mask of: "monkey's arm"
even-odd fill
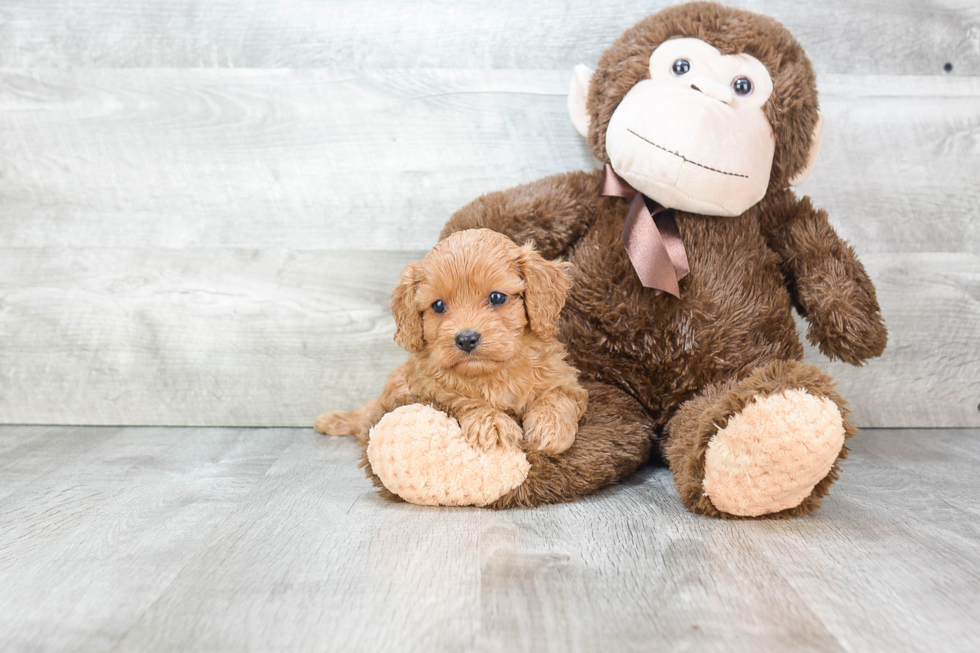
[[[460,230],[475,228],[487,228],[508,236],[518,244],[533,241],[538,252],[547,259],[553,259],[561,255],[585,233],[595,218],[602,174],[599,170],[591,172],[573,172],[545,178],[506,190],[486,194],[457,211],[443,228],[440,239]]]
[[[852,248],[840,238],[829,223],[825,211],[815,209],[808,198],[797,199],[791,191],[784,191],[763,208],[763,230],[770,246],[780,256],[780,264],[796,307],[809,322],[808,339],[830,358],[858,365],[883,353],[887,340],[887,334],[873,284]]]

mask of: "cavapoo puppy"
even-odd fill
[[[576,370],[566,363],[564,346],[556,339],[557,321],[570,285],[568,263],[544,260],[529,244],[519,247],[505,236],[484,228],[457,232],[439,242],[423,260],[407,265],[390,299],[397,328],[394,341],[410,353],[409,359],[391,373],[382,396],[355,410],[324,413],[317,418],[315,428],[322,433],[356,436],[366,442],[369,430],[387,412],[407,403],[427,403],[456,418],[470,445],[488,449],[498,443],[525,444],[551,454],[570,448],[587,405],[587,393],[578,383]]]

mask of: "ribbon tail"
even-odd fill
[[[629,257],[644,287],[659,289],[679,297],[679,289],[677,273],[668,248],[641,194],[637,193],[631,203],[622,235],[623,243]],[[686,255],[683,262],[686,266]]]
[[[664,210],[655,214],[654,219],[668,255],[674,269],[676,280],[682,279],[690,273],[690,269],[684,245],[674,218],[672,212]]]

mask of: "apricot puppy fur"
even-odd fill
[[[428,403],[456,418],[470,445],[487,449],[499,444],[524,444],[547,453],[560,453],[573,445],[578,425],[587,405],[587,392],[579,385],[576,370],[565,361],[565,350],[556,337],[558,317],[570,286],[569,263],[546,260],[528,244],[521,247],[503,235],[487,229],[458,231],[440,242],[422,261],[407,265],[390,299],[396,325],[395,341],[410,353],[409,359],[390,374],[382,396],[353,411],[335,411],[322,414],[315,421],[317,431],[334,435],[353,435],[366,442],[369,431],[389,409],[409,403]]]

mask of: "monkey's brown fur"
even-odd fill
[[[501,234],[485,229],[461,231],[441,241],[422,261],[406,266],[390,300],[397,327],[396,342],[410,352],[410,358],[390,375],[382,396],[353,411],[324,413],[315,421],[317,430],[334,435],[354,435],[366,445],[369,431],[385,413],[404,403],[419,402],[436,406],[458,420],[464,435],[473,446],[488,448],[502,442],[510,445],[525,444],[528,449],[552,453],[563,453],[573,442],[578,423],[587,408],[588,393],[579,385],[576,372],[565,360],[565,349],[556,337],[558,316],[567,296],[569,264],[545,260],[529,246],[520,247]],[[456,334],[467,330],[480,334],[480,343],[469,353],[462,351],[455,342]],[[503,305],[491,305],[487,299],[493,291],[507,295]],[[438,300],[445,302],[445,313],[436,313],[431,305]]]
[[[632,86],[649,75],[649,54],[667,37],[697,37],[725,54],[747,53],[762,61],[772,76],[775,88],[764,109],[775,134],[776,147],[769,187],[763,200],[736,218],[709,217],[676,211],[674,216],[687,250],[691,272],[680,284],[680,299],[642,287],[620,242],[627,202],[599,196],[602,171],[572,172],[483,196],[453,215],[442,234],[483,226],[509,236],[516,244],[531,240],[546,259],[562,256],[572,263],[574,283],[560,320],[560,335],[591,396],[573,446],[562,454],[528,453],[531,470],[526,482],[493,504],[499,508],[572,500],[622,479],[648,459],[653,445],[671,468],[681,500],[694,512],[725,517],[704,494],[705,452],[711,438],[751,400],[789,389],[802,389],[818,398],[827,397],[846,415],[845,404],[827,374],[801,362],[803,352],[791,314],[794,306],[810,321],[808,337],[824,354],[856,365],[883,352],[887,337],[872,284],[852,249],[835,234],[824,213],[788,190],[789,180],[805,167],[818,112],[815,76],[802,48],[782,26],[770,18],[709,3],[696,3],[670,8],[647,18],[625,32],[602,56],[592,82],[587,108],[591,118],[589,142],[596,157],[606,162],[605,131],[612,113]],[[836,463],[800,505],[767,516],[796,516],[817,508],[839,472]],[[852,437],[856,430],[844,420],[845,437]]]

